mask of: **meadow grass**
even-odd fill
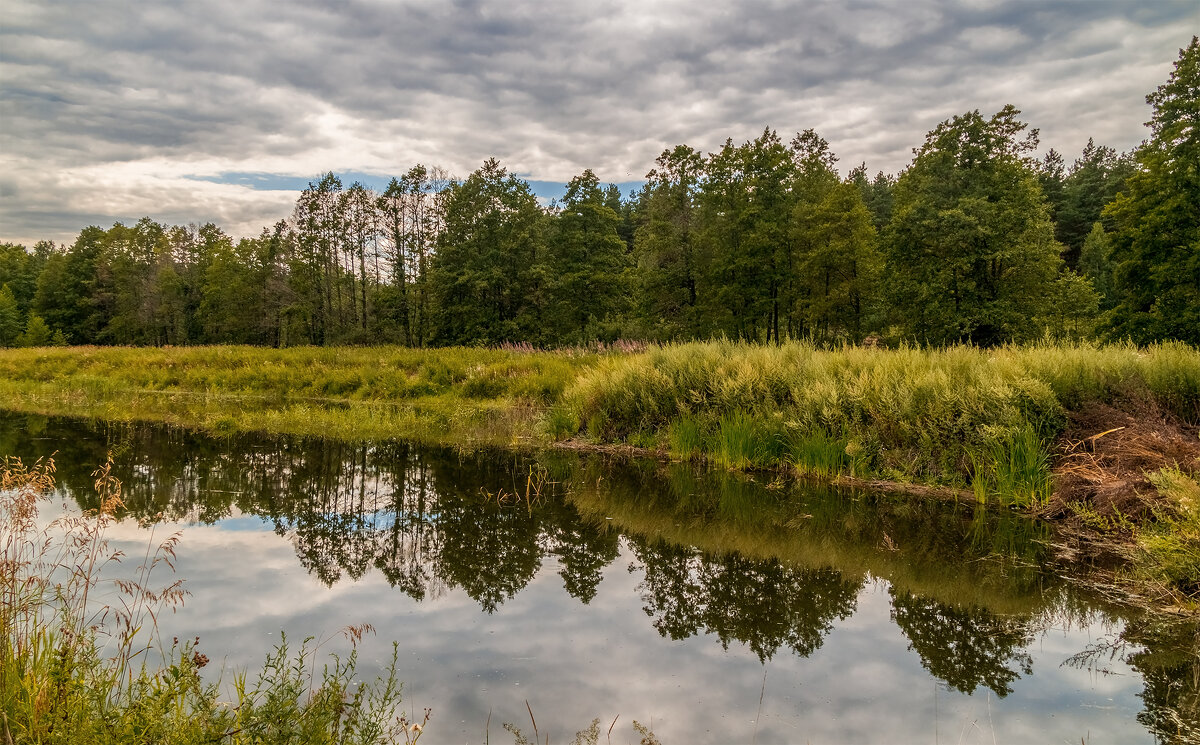
[[[981,495],[1025,506],[1043,502],[1050,495],[1050,445],[1066,425],[1068,412],[1090,402],[1117,403],[1128,398],[1144,398],[1188,422],[1200,421],[1200,352],[1179,343],[1146,348],[1044,345],[986,350],[962,346],[938,350],[911,348],[888,350],[850,347],[825,351],[800,342],[767,347],[719,341],[664,346],[636,356],[608,358],[583,371],[563,396],[580,422],[604,417],[603,438],[617,442],[652,432],[671,444],[679,437],[676,422],[686,421],[688,429],[709,432],[704,454],[720,465],[732,467],[793,467],[802,472],[880,477],[898,481],[975,487]]]
[[[661,439],[675,456],[703,457],[726,469],[771,468],[824,477],[846,476],[967,489],[976,500],[1034,510],[1047,504],[1054,494],[1054,449],[1072,413],[1095,403],[1165,412],[1188,424],[1200,423],[1200,351],[1172,342],[1148,347],[1045,344],[984,349],[962,346],[939,349],[902,348],[891,350],[850,347],[825,350],[803,343],[763,346],[719,341],[665,346],[636,356],[604,359],[582,373],[563,396],[578,422],[603,416],[606,441]],[[1183,605],[1200,599],[1200,532],[1187,510],[1170,510],[1141,525],[1124,525],[1122,534],[1133,537],[1136,583],[1157,586]],[[1200,463],[1177,464],[1186,479],[1196,479]],[[683,433],[705,433],[699,445],[680,446]],[[1096,514],[1091,505],[1078,505],[1074,513]]]
[[[1195,473],[1185,471],[1177,465],[1161,469],[1148,476],[1163,499],[1155,521],[1137,532],[1137,541],[1142,552],[1135,562],[1134,572],[1137,577],[1178,600],[1188,601],[1196,605],[1200,600],[1200,481]]]
[[[1145,399],[1189,423],[1200,421],[1200,353],[1185,345],[1130,346],[1036,345],[985,350],[971,347],[876,349],[853,347],[823,350],[799,341],[772,347],[719,341],[669,345],[631,354],[459,348],[423,350],[394,347],[265,349],[252,347],[0,349],[0,401],[10,410],[117,420],[144,419],[204,428],[217,433],[248,430],[354,439],[400,438],[444,444],[542,445],[582,434],[596,443],[650,446],[682,459],[705,458],[728,468],[786,468],[821,476],[845,475],[974,488],[979,496],[1027,506],[1049,497],[1050,446],[1066,425],[1068,412],[1090,403]]]
[[[213,432],[252,431],[327,436],[350,440],[397,438],[441,444],[484,444],[517,445],[546,440],[545,415],[580,369],[594,364],[597,355],[587,353],[553,354],[528,351],[473,349],[418,350],[395,347],[272,349],[224,346],[184,348],[110,348],[94,347],[0,350],[0,400],[4,408],[34,413],[74,415],[109,420],[153,420],[206,429]]]

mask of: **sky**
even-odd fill
[[[1179,52],[1200,29],[1200,4],[1193,0],[991,2],[868,1],[699,3],[694,0],[596,0],[592,2],[327,0],[193,0],[177,2],[0,0],[0,242],[72,241],[83,227],[148,217],[171,224],[214,222],[234,236],[252,235],[290,214],[300,188],[327,170],[377,187],[421,162],[463,177],[493,156],[548,200],[572,177],[590,167],[602,181],[635,187],[665,148],[684,143],[709,153],[729,138],[742,143],[771,126],[784,138],[811,127],[829,141],[843,172],[863,161],[874,171],[898,172],[937,122],[976,108],[989,115],[1010,102],[1070,164],[1089,138],[1124,151],[1146,138],[1146,94],[1165,81]]]

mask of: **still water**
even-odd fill
[[[62,510],[94,508],[90,472],[112,451],[128,512],[108,535],[130,555],[179,530],[177,573],[191,592],[183,609],[160,620],[163,636],[199,637],[214,674],[256,667],[284,632],[291,641],[316,636],[331,653],[346,650],[339,628],[368,622],[376,631],[360,645],[362,677],[375,677],[398,641],[406,705],[434,710],[424,743],[508,742],[500,723],[513,722],[531,734],[527,704],[552,742],[568,741],[596,716],[606,725],[619,715],[613,742],[637,741],[628,723],[639,719],[668,744],[711,742],[1127,743],[1184,741],[1200,727],[1200,666],[1194,625],[1165,625],[1089,596],[1062,580],[1051,563],[1046,526],[995,511],[668,465],[562,453],[535,456],[416,447],[402,442],[351,444],[315,439],[242,436],[215,438],[172,428],[0,414],[0,453],[31,459],[56,452]]]

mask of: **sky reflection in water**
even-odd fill
[[[500,453],[459,454],[392,443],[366,445],[242,436],[220,440],[154,426],[87,426],[65,420],[4,416],[0,418],[0,452],[31,458],[56,450],[62,492],[91,507],[88,473],[112,446],[130,513],[142,518],[163,513],[156,535],[183,527],[178,570],[192,594],[183,610],[161,623],[166,638],[200,636],[203,651],[232,668],[255,667],[282,630],[294,641],[321,635],[330,651],[346,650],[337,629],[366,621],[378,631],[361,646],[362,674],[374,676],[397,640],[407,702],[434,708],[430,742],[482,742],[490,711],[492,739],[508,741],[499,724],[509,720],[529,731],[527,699],[543,733],[564,742],[596,716],[608,723],[619,713],[623,742],[632,718],[652,725],[665,742],[1148,742],[1196,719],[1196,659],[1178,640],[1194,630],[1160,632],[1072,591],[1045,569],[1044,526],[966,508],[697,472],[687,468],[553,455],[534,460]],[[145,547],[149,530],[125,519],[110,534],[129,554]],[[1121,636],[1146,648],[1130,645],[1113,658],[1102,647]],[[530,472],[544,479],[538,499],[529,487]],[[1070,662],[1091,648],[1099,654]]]

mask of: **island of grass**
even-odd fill
[[[994,348],[820,348],[798,342],[767,346],[720,341],[603,351],[384,347],[266,349],[251,347],[137,348],[53,348],[0,350],[0,408],[29,413],[166,422],[218,432],[251,431],[324,436],[351,440],[395,438],[468,447],[484,445],[591,448],[702,462],[716,468],[774,471],[1000,504],[1054,521],[1062,527],[1061,551],[1086,558],[1115,552],[1122,564],[1103,581],[1146,604],[1196,610],[1200,592],[1200,351],[1179,342],[1150,346],[1035,345]]]

